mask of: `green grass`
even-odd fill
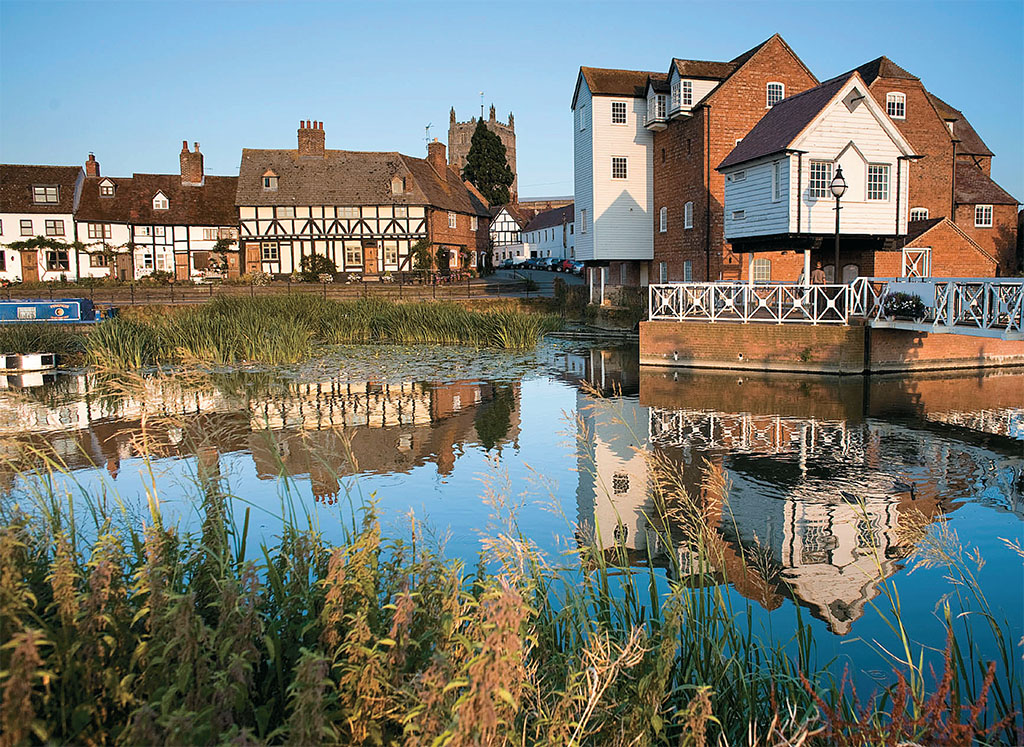
[[[84,348],[84,335],[68,326],[64,325],[40,323],[0,324],[0,352],[5,353],[11,352],[18,353],[43,352],[62,354],[80,353]]]
[[[511,310],[472,311],[452,303],[418,303],[398,304],[381,300],[333,301],[302,295],[263,298],[221,297],[201,306],[171,311],[161,316],[117,318],[103,323],[89,335],[86,344],[91,362],[117,368],[139,368],[163,363],[195,360],[220,364],[247,362],[285,364],[297,362],[309,356],[317,344],[388,343],[456,344],[513,349],[531,349],[543,334],[557,328],[560,323],[556,317]]]

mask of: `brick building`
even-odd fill
[[[450,118],[448,136],[449,163],[461,176],[470,150],[471,142],[478,120],[474,117],[469,121],[459,123],[453,106],[450,111]],[[511,202],[517,202],[518,182],[516,162],[516,141],[514,115],[510,112],[506,123],[497,120],[495,108],[492,103],[485,125],[489,130],[497,135],[506,149],[506,160],[515,178],[510,188]]]

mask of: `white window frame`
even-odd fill
[[[683,267],[683,282],[692,282],[693,278],[692,271],[692,266],[693,264],[691,260],[684,260]]]
[[[831,197],[830,184],[833,177],[833,162],[824,160],[812,160],[809,162],[808,191],[808,195],[813,198],[826,198]],[[815,168],[825,172],[816,179],[815,174]]]
[[[99,193],[101,197],[113,197],[115,192],[114,184],[109,182],[105,181],[99,185]]]
[[[276,191],[278,188],[278,181],[279,177],[275,176],[266,175],[262,177],[262,186],[264,191]]]
[[[901,92],[888,92],[886,95],[886,112],[891,119],[906,120],[906,95]]]
[[[164,237],[166,234],[166,227],[161,225],[159,226],[154,226],[153,231],[153,235],[156,237]]]
[[[667,216],[667,207],[660,207],[659,216],[659,233],[666,233],[668,221]]]
[[[470,221],[470,227],[472,231],[477,231],[479,227],[478,216],[471,216]]]
[[[628,180],[628,156],[611,156],[611,179],[616,180]],[[620,176],[616,176],[616,170],[617,162],[621,162],[621,167],[622,175]]]
[[[977,204],[975,207],[975,213],[974,226],[977,228],[992,228],[994,224],[994,209],[992,204]]]
[[[772,165],[772,202],[779,202],[782,197],[782,167],[783,161],[775,161]]]
[[[218,236],[218,230],[215,228],[203,228],[203,239],[207,241],[216,241]]]
[[[398,263],[399,252],[398,241],[385,241],[383,244],[383,256],[385,265],[397,265]]]
[[[31,219],[20,219],[20,236],[34,236],[34,228],[33,223]]]
[[[927,208],[917,207],[915,208],[911,208],[909,212],[909,216],[908,220],[912,222],[923,220],[927,220],[929,217],[929,211]]]
[[[260,243],[260,262],[280,262],[280,246],[278,242],[274,241],[265,241]]]
[[[295,218],[295,208],[292,206],[281,206],[277,208],[277,218]]]
[[[59,203],[59,186],[53,185],[33,185],[33,204],[55,204]]]
[[[581,209],[580,221],[581,225],[581,233],[586,234],[588,230],[587,219],[587,209],[583,208],[585,209]]]
[[[342,219],[356,219],[360,218],[360,207],[344,206],[346,207],[338,207],[336,210],[337,218]]]
[[[866,191],[866,200],[874,202],[888,201],[890,197],[890,182],[891,168],[889,164],[882,164],[876,163],[867,165]],[[884,173],[884,181],[879,180],[878,175]]]
[[[740,221],[745,220],[745,210],[741,209],[732,211],[731,216],[733,221]]]
[[[784,83],[777,81],[771,81],[766,84],[766,108],[771,108],[778,103],[785,99],[785,87]],[[777,100],[773,101],[773,90],[776,91]]]
[[[684,229],[693,229],[693,201],[687,201],[684,205]]]
[[[664,284],[668,282],[668,275],[667,262],[663,261],[659,263],[659,283]]]
[[[363,247],[360,245],[348,245],[347,242],[344,248],[345,262],[345,267],[363,267]]]
[[[750,266],[751,278],[753,283],[771,283],[771,260],[763,257],[753,259]]]
[[[664,94],[655,94],[655,119],[667,119],[668,105],[667,96]]]
[[[66,236],[65,229],[64,219],[45,219],[44,227],[46,236],[58,237]]]
[[[457,229],[457,215],[455,212],[449,211],[447,215],[448,219],[448,228],[453,229]]]
[[[611,103],[610,115],[611,113],[611,125],[624,126],[628,125],[628,106],[626,101],[613,100]],[[621,121],[618,120],[618,115],[621,114]]]
[[[681,83],[681,102],[683,107],[692,107],[693,103],[693,82],[688,80],[683,80]]]
[[[394,218],[408,218],[408,206],[394,206]]]
[[[166,196],[161,193],[157,193],[153,199],[153,210],[169,210],[169,201]]]

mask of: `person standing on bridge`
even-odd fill
[[[826,282],[826,275],[823,269],[820,261],[816,263],[815,269],[811,272],[811,283],[815,285],[824,285]]]

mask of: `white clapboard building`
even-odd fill
[[[540,212],[528,223],[523,232],[526,256],[537,258],[552,258],[575,259],[575,238],[574,205],[568,205]]]

